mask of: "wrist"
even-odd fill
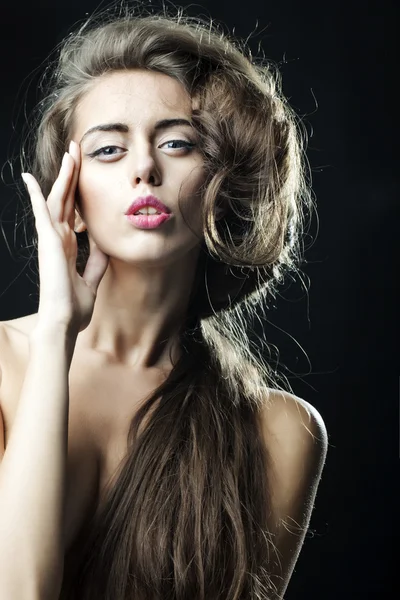
[[[30,350],[33,351],[39,350],[45,348],[50,349],[52,353],[56,352],[56,353],[60,352],[65,355],[68,366],[70,368],[74,352],[78,334],[73,331],[70,326],[60,323],[38,322],[29,335],[29,342]]]
[[[74,346],[78,335],[78,332],[69,324],[63,322],[44,320],[39,319],[30,333],[29,337],[31,343],[40,342],[59,343],[65,341],[70,346]]]

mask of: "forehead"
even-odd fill
[[[168,116],[190,116],[192,109],[192,104],[190,96],[182,84],[175,79],[164,74],[142,70],[131,70],[110,73],[99,77],[79,101],[74,114],[74,129],[77,134],[90,127],[106,120],[129,120],[138,127],[143,126],[158,118],[164,118]]]

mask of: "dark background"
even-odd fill
[[[298,279],[284,286],[275,304],[276,308],[266,315],[265,337],[279,348],[281,366],[296,393],[315,406],[323,416],[329,435],[330,446],[308,534],[286,595],[286,600],[376,598],[395,598],[395,544],[398,538],[398,408],[397,299],[398,271],[398,180],[395,165],[395,143],[398,108],[394,91],[397,77],[394,37],[395,16],[383,2],[276,2],[248,0],[241,5],[208,0],[194,5],[183,0],[179,4],[192,16],[208,15],[245,40],[252,33],[249,44],[254,56],[260,43],[266,57],[280,64],[284,92],[306,125],[309,136],[308,152],[319,219],[318,228],[315,217],[306,242],[308,248],[303,273],[308,292]],[[95,0],[70,0],[64,3],[42,0],[39,4],[26,0],[2,5],[0,16],[1,95],[0,126],[1,138],[0,163],[3,168],[0,199],[1,219],[4,232],[0,239],[0,320],[5,320],[36,312],[38,299],[31,270],[18,258],[14,240],[14,221],[17,200],[7,160],[18,152],[26,95],[28,112],[37,98],[37,82],[47,55],[75,23],[99,5]]]

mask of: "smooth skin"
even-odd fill
[[[71,141],[68,153],[64,155],[59,174],[46,201],[36,180],[30,173],[21,174],[27,186],[35,218],[35,223],[38,234],[38,253],[40,280],[40,292],[39,315],[49,319],[50,314],[54,319],[73,327],[78,333],[87,326],[91,319],[98,286],[108,264],[109,257],[102,252],[92,240],[91,244],[90,255],[82,278],[76,270],[77,246],[76,235],[74,231],[75,211],[75,195],[80,165],[80,150],[76,143]]]
[[[100,284],[91,322],[80,337],[79,344],[82,349],[99,353],[113,364],[120,363],[143,372],[152,367],[171,367],[170,351],[176,361],[180,352],[177,332],[186,312],[203,234],[201,186],[205,180],[204,160],[199,148],[194,128],[190,126],[193,104],[191,97],[178,81],[163,74],[137,70],[109,73],[99,78],[81,100],[76,108],[71,136],[81,147],[81,163],[78,185],[79,198],[75,226],[78,231],[87,229],[90,240],[110,258],[107,270]],[[135,199],[149,194],[156,196],[171,210],[171,218],[155,230],[138,230],[127,219],[125,212]],[[189,125],[175,125],[158,129],[155,125],[163,120],[178,118],[189,120]],[[106,125],[110,130],[88,132],[99,125]]]
[[[160,74],[134,73],[113,74],[99,79],[81,102],[74,116],[73,139],[49,196],[45,199],[35,178],[29,173],[23,175],[30,195],[38,236],[40,295],[38,319],[29,336],[29,358],[13,424],[1,462],[0,483],[0,596],[17,600],[53,600],[58,597],[63,579],[65,540],[65,506],[67,483],[69,392],[69,371],[75,349],[101,356],[103,373],[105,356],[113,363],[124,363],[135,376],[146,376],[147,366],[164,366],[170,348],[161,344],[164,338],[169,341],[184,315],[191,287],[201,236],[199,187],[204,179],[200,152],[173,148],[169,142],[177,139],[188,140],[192,127],[155,131],[155,122],[168,118],[191,118],[191,100],[178,82]],[[174,212],[170,227],[153,232],[136,230],[123,214],[135,198],[153,192]],[[128,133],[107,132],[107,137],[89,139],[99,146],[78,145],[89,128],[110,120],[128,125]],[[75,232],[87,228],[91,254],[82,278],[76,271],[77,245]],[[111,159],[92,153],[105,146],[116,148],[116,156]],[[179,194],[190,221],[190,228],[180,212]]]
[[[16,600],[54,600],[58,598],[62,583],[64,567],[67,478],[69,404],[69,372],[79,331],[90,321],[99,281],[107,266],[107,257],[92,247],[90,261],[83,277],[78,276],[75,266],[77,249],[75,233],[71,227],[73,220],[74,192],[78,178],[79,150],[73,143],[64,159],[59,175],[46,202],[35,179],[28,174],[24,175],[31,197],[38,235],[40,279],[40,301],[36,324],[29,336],[29,353],[12,426],[9,430],[6,449],[2,433],[4,426],[1,409],[0,417],[0,597]],[[0,325],[0,359],[4,358],[8,350],[8,338],[6,328]],[[1,360],[0,381],[3,384],[3,367]]]
[[[71,145],[47,201],[32,174],[24,175],[32,203],[39,240],[40,298],[39,319],[17,415],[0,471],[0,509],[0,530],[5,533],[13,515],[13,549],[19,557],[24,554],[23,573],[32,573],[33,587],[39,593],[28,597],[53,600],[62,578],[62,499],[65,495],[65,465],[68,409],[68,373],[72,351],[67,361],[65,354],[65,340],[80,344],[81,349],[108,356],[110,361],[123,363],[143,374],[149,365],[165,362],[169,347],[161,348],[162,338],[173,341],[174,331],[186,308],[201,236],[199,188],[204,178],[200,153],[168,148],[168,142],[177,139],[189,139],[190,129],[181,127],[157,132],[153,129],[157,120],[178,117],[190,119],[191,100],[179,82],[161,74],[137,71],[109,74],[98,79],[76,109]],[[276,394],[261,414],[263,429],[273,468],[270,474],[272,485],[271,528],[279,555],[279,563],[271,568],[277,587],[276,598],[283,598],[307,531],[327,451],[327,432],[320,414],[305,401],[286,393]],[[124,212],[135,198],[152,192],[171,208],[175,216],[169,227],[152,232],[137,230],[127,222]],[[90,256],[82,278],[76,271],[77,245],[74,230],[89,230]],[[0,557],[8,572],[15,568],[15,576],[7,589],[19,588],[21,566],[9,558],[10,552],[7,546]],[[129,131],[110,131],[82,138],[89,129],[101,123],[125,123]],[[180,211],[178,196],[180,191],[194,230],[188,227]],[[40,432],[31,423],[43,422]],[[15,536],[15,522],[23,534]],[[295,532],[290,532],[285,524],[294,525]],[[24,478],[15,476],[24,469]],[[26,455],[27,442],[31,451]]]

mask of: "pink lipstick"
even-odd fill
[[[170,209],[162,203],[159,199],[152,195],[146,195],[148,196],[138,198],[132,203],[128,209],[125,214],[128,215],[133,214],[144,208],[148,206],[156,209],[158,213],[163,213],[167,214],[171,213]]]
[[[147,195],[149,196],[137,198],[129,207],[125,214],[130,222],[135,226],[142,229],[152,229],[158,227],[172,216],[170,209],[164,205],[161,201],[152,195]],[[148,207],[156,210],[158,212],[151,211],[150,213],[146,214]]]
[[[138,214],[140,215],[127,215],[127,219],[135,226],[141,229],[153,229],[160,226],[165,221],[170,219],[171,215],[163,213],[162,214],[146,215]]]

